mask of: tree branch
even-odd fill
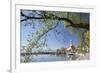
[[[42,37],[47,33],[53,29],[57,27],[59,22],[57,22],[57,24],[53,27],[49,28],[46,32],[43,32],[40,36],[39,34],[38,38],[35,43],[33,42],[29,43],[27,49],[28,51],[30,49],[29,53],[33,52],[31,51],[33,47],[34,48],[36,45],[37,47],[37,44]],[[31,46],[32,47],[29,46],[30,44]]]
[[[89,30],[89,24],[82,24],[84,23],[77,24],[73,23],[70,19],[56,16],[52,14],[53,15],[49,16],[45,15],[45,17],[41,16],[35,17],[36,16],[31,17],[33,16],[28,16],[21,12],[21,16],[24,16],[25,18],[26,19],[22,19],[21,22],[25,21],[29,19],[49,19],[54,20],[67,21],[70,25],[69,26],[77,28],[81,28]],[[67,27],[67,26],[66,25],[66,27]]]

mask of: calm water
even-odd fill
[[[47,54],[43,54],[41,55],[31,55],[30,57],[30,61],[28,62],[43,62],[56,61],[66,61],[71,60],[73,56],[63,55],[65,54],[61,55],[53,55]],[[23,62],[23,58],[21,58],[22,63]]]

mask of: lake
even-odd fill
[[[70,56],[66,54],[59,54],[61,55],[54,54],[56,55],[52,54],[54,55],[50,54],[41,54],[37,55],[30,55],[30,59],[29,62],[45,62],[58,61],[66,61],[74,59],[73,58],[73,56],[71,54]],[[23,62],[24,58],[24,57],[25,56],[21,57],[21,62]]]

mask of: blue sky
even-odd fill
[[[48,32],[47,35],[48,35],[47,38],[48,39],[47,42],[49,48],[55,50],[53,49],[58,49],[63,47],[66,48],[69,46],[70,40],[72,40],[74,45],[77,46],[78,44],[78,39],[77,34],[71,34],[69,30],[67,28],[66,30],[63,24],[63,23],[64,22],[60,23],[59,24],[55,29],[60,31],[64,31],[59,34],[60,35],[55,34],[54,29]],[[25,23],[22,23],[21,28],[21,45],[25,45],[26,47],[27,43],[27,39],[29,38],[28,34],[29,35],[36,30],[34,29],[30,26],[24,26]]]
[[[54,50],[62,48],[62,47],[67,48],[69,46],[70,40],[72,40],[74,45],[77,47],[78,45],[78,37],[76,33],[71,34],[69,30],[70,29],[68,29],[64,27],[64,23],[62,22],[60,22],[58,26],[54,29],[48,32],[47,35],[48,35],[47,38],[48,39],[47,42],[49,48]],[[42,25],[38,22],[37,22],[33,24],[38,25],[38,27],[36,28],[32,28],[32,26],[25,26],[26,23],[28,25],[27,21],[23,22],[21,22],[21,46],[26,46],[28,42],[27,43],[27,39],[30,37],[28,35],[32,34],[30,33],[37,31],[35,30],[39,28],[39,26],[40,25]],[[56,35],[54,30],[62,31],[61,32],[59,35]],[[85,19],[89,17],[85,17],[87,16],[87,14],[84,18],[83,16],[84,21],[88,21]],[[24,12],[24,13],[28,14],[28,11]]]
[[[69,46],[70,40],[73,40],[73,44],[76,45],[78,44],[78,39],[76,34],[72,34],[68,31],[70,30],[65,29],[64,25],[62,24],[64,23],[60,23],[56,28],[57,30],[62,31],[60,34],[55,36],[54,30],[53,30],[48,33],[49,36],[48,39],[49,37],[48,42],[49,46],[53,48],[53,46],[56,50],[58,47],[58,49],[62,47],[67,48]]]

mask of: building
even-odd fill
[[[76,49],[72,42],[72,40],[70,40],[70,46],[65,50],[71,52],[75,52]]]
[[[72,40],[70,40],[70,44],[68,48],[65,48],[57,49],[57,53],[60,54],[66,54],[66,52],[76,53],[75,52],[76,49],[72,42]]]

